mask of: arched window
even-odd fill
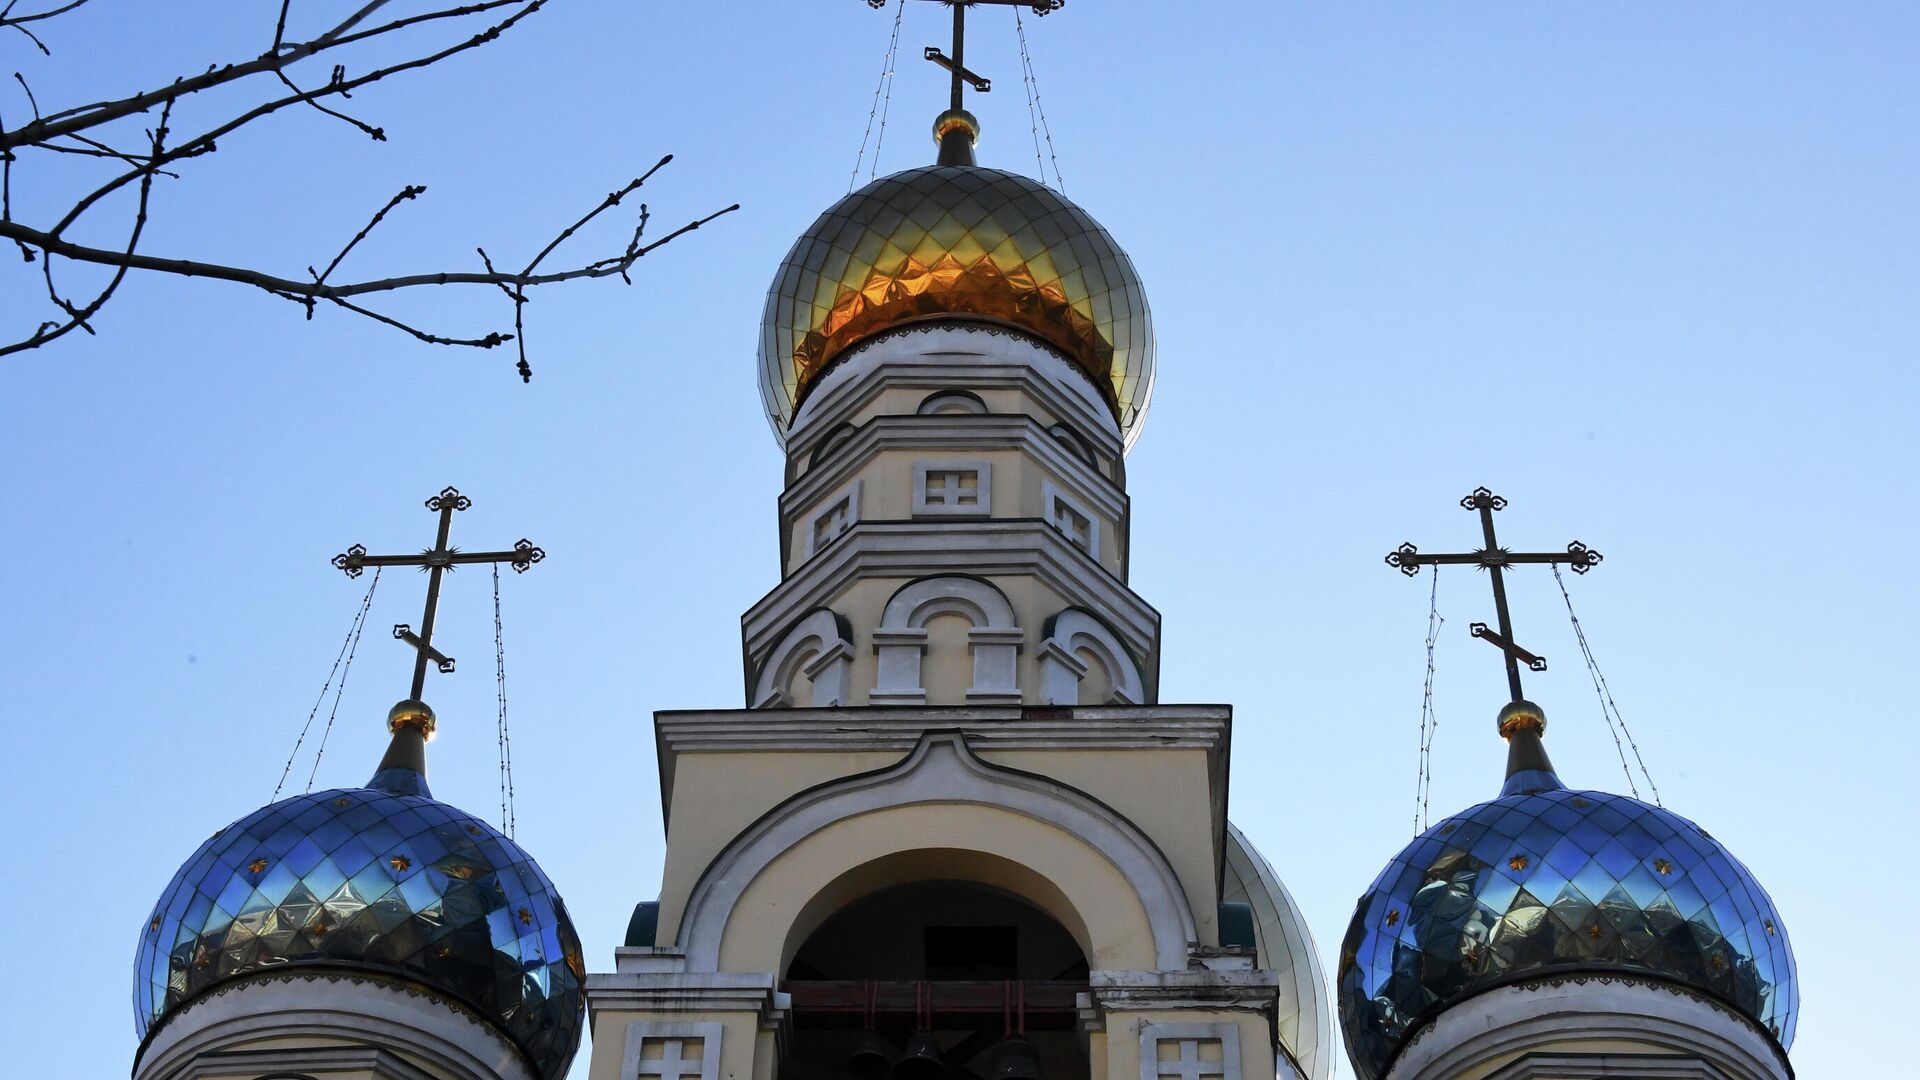
[[[1097,466],[1096,456],[1091,446],[1081,434],[1066,423],[1055,423],[1048,430],[1070,453],[1090,466]]]
[[[808,457],[809,467],[816,466],[841,448],[858,433],[858,429],[849,423],[842,422],[829,431],[813,448]]]
[[[917,410],[918,415],[983,415],[989,412],[984,400],[977,395],[966,391],[948,390],[934,393],[923,400]]]

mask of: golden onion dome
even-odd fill
[[[768,295],[762,327],[760,382],[769,416],[782,442],[797,409],[821,375],[858,345],[902,326],[959,319],[1017,330],[1060,353],[1094,382],[1130,446],[1149,402],[1154,372],[1154,344],[1145,292],[1127,255],[1089,214],[1036,180],[999,170],[960,163],[910,169],[875,181],[841,199],[800,236],[782,264]]]

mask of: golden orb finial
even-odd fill
[[[388,731],[396,734],[403,729],[409,728],[418,730],[424,740],[430,740],[434,735],[437,725],[437,718],[432,709],[421,700],[407,699],[396,704],[390,710],[387,722]]]
[[[936,143],[942,142],[950,131],[964,131],[970,143],[978,141],[981,133],[980,123],[974,115],[965,109],[950,109],[938,114],[933,125],[933,136]]]
[[[975,165],[973,149],[980,136],[981,128],[978,119],[965,109],[953,108],[941,113],[934,121],[933,130],[934,139],[939,148],[938,165]]]
[[[1535,703],[1523,699],[1514,701],[1503,707],[1497,715],[1497,729],[1503,738],[1511,739],[1516,732],[1525,731],[1538,735],[1543,734],[1545,727],[1544,710]]]

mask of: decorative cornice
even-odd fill
[[[1418,1044],[1432,1033],[1449,1012],[1470,1001],[1503,991],[1534,993],[1568,987],[1607,986],[1615,985],[1665,991],[1670,995],[1697,1003],[1759,1035],[1791,1079],[1795,1074],[1785,1049],[1773,1035],[1749,1016],[1715,996],[1690,986],[1656,976],[1620,971],[1577,970],[1545,975],[1536,975],[1490,986],[1448,1004],[1441,1010],[1426,1018],[1405,1037],[1385,1066],[1381,1075],[1390,1075],[1397,1064]]]
[[[772,752],[849,754],[870,751],[909,753],[931,731],[961,732],[974,753],[1035,750],[1087,751],[1197,749],[1207,752],[1209,780],[1217,817],[1224,819],[1232,718],[1230,705],[1154,705],[1132,706],[874,706],[838,708],[659,711],[654,717],[664,827],[670,819],[676,761],[682,753]]]
[[[1280,1000],[1279,973],[1265,969],[1228,971],[1193,969],[1182,971],[1125,971],[1097,970],[1090,973],[1088,991],[1078,996],[1079,1019],[1084,1031],[1105,1031],[1107,1014],[1114,1011],[1223,1010],[1256,1012],[1268,1018],[1270,1026],[1276,1024]]]
[[[833,366],[819,376],[788,430],[787,452],[797,459],[889,384],[955,389],[1021,387],[1061,418],[1074,420],[1099,453],[1119,462],[1125,454],[1111,406],[1084,372],[1049,346],[1026,334],[981,324],[938,321],[898,328],[877,335],[837,357]],[[960,344],[966,337],[985,336],[1033,350],[1023,357],[999,343],[976,343],[992,351],[914,349],[907,337],[943,335]],[[1078,381],[1072,391],[1041,367],[1058,367]],[[866,354],[885,346],[898,355],[869,358]],[[963,362],[943,365],[938,361],[941,356],[965,357]]]
[[[588,975],[586,988],[590,1017],[609,1011],[634,1011],[660,1015],[693,1012],[750,1012],[762,1030],[783,1031],[790,1026],[791,998],[778,990],[778,978],[771,973],[615,972]]]
[[[777,585],[742,616],[743,642],[749,659],[756,659],[774,645],[796,613],[830,605],[858,580],[877,577],[910,578],[958,572],[978,577],[1034,576],[1070,602],[1109,614],[1131,652],[1149,661],[1142,677],[1156,688],[1160,614],[1113,573],[1064,538],[1057,529],[1038,519],[980,519],[945,523],[936,530],[915,522],[860,521]]]
[[[134,1055],[135,1069],[163,1033],[185,1022],[182,1018],[224,997],[261,986],[275,984],[320,983],[362,986],[398,993],[445,1009],[449,1014],[478,1026],[500,1047],[523,1065],[530,1077],[542,1074],[525,1050],[478,1008],[454,996],[398,976],[341,966],[309,964],[292,964],[271,970],[247,972],[212,985],[168,1010],[146,1033]],[[369,1008],[369,1015],[379,1015],[379,1009]]]
[[[780,514],[788,527],[802,512],[841,487],[880,453],[910,451],[928,454],[961,453],[975,455],[996,449],[1025,452],[1060,478],[1065,488],[1113,520],[1124,522],[1129,502],[1122,486],[1065,449],[1056,436],[1029,414],[1002,414],[931,416],[913,414],[873,416],[826,460],[797,479],[780,496]]]

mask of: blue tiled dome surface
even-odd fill
[[[1748,870],[1696,824],[1671,812],[1621,795],[1556,788],[1484,802],[1432,826],[1395,857],[1360,900],[1342,947],[1338,977],[1339,1008],[1349,1055],[1361,1080],[1379,1080],[1411,1033],[1444,1007],[1491,987],[1562,971],[1615,971],[1651,976],[1701,991],[1741,1012],[1770,1033],[1783,1048],[1792,1043],[1798,1002],[1795,968],[1786,930],[1770,899]]]
[[[395,975],[456,999],[494,1024],[518,1046],[539,1075],[551,1079],[564,1073],[582,1033],[584,967],[576,933],[551,882],[524,850],[484,821],[427,797],[359,787],[301,795],[267,806],[213,835],[179,870],[140,932],[134,992],[137,1033],[143,1037],[173,1009],[210,988],[246,974],[295,966],[326,966]]]

